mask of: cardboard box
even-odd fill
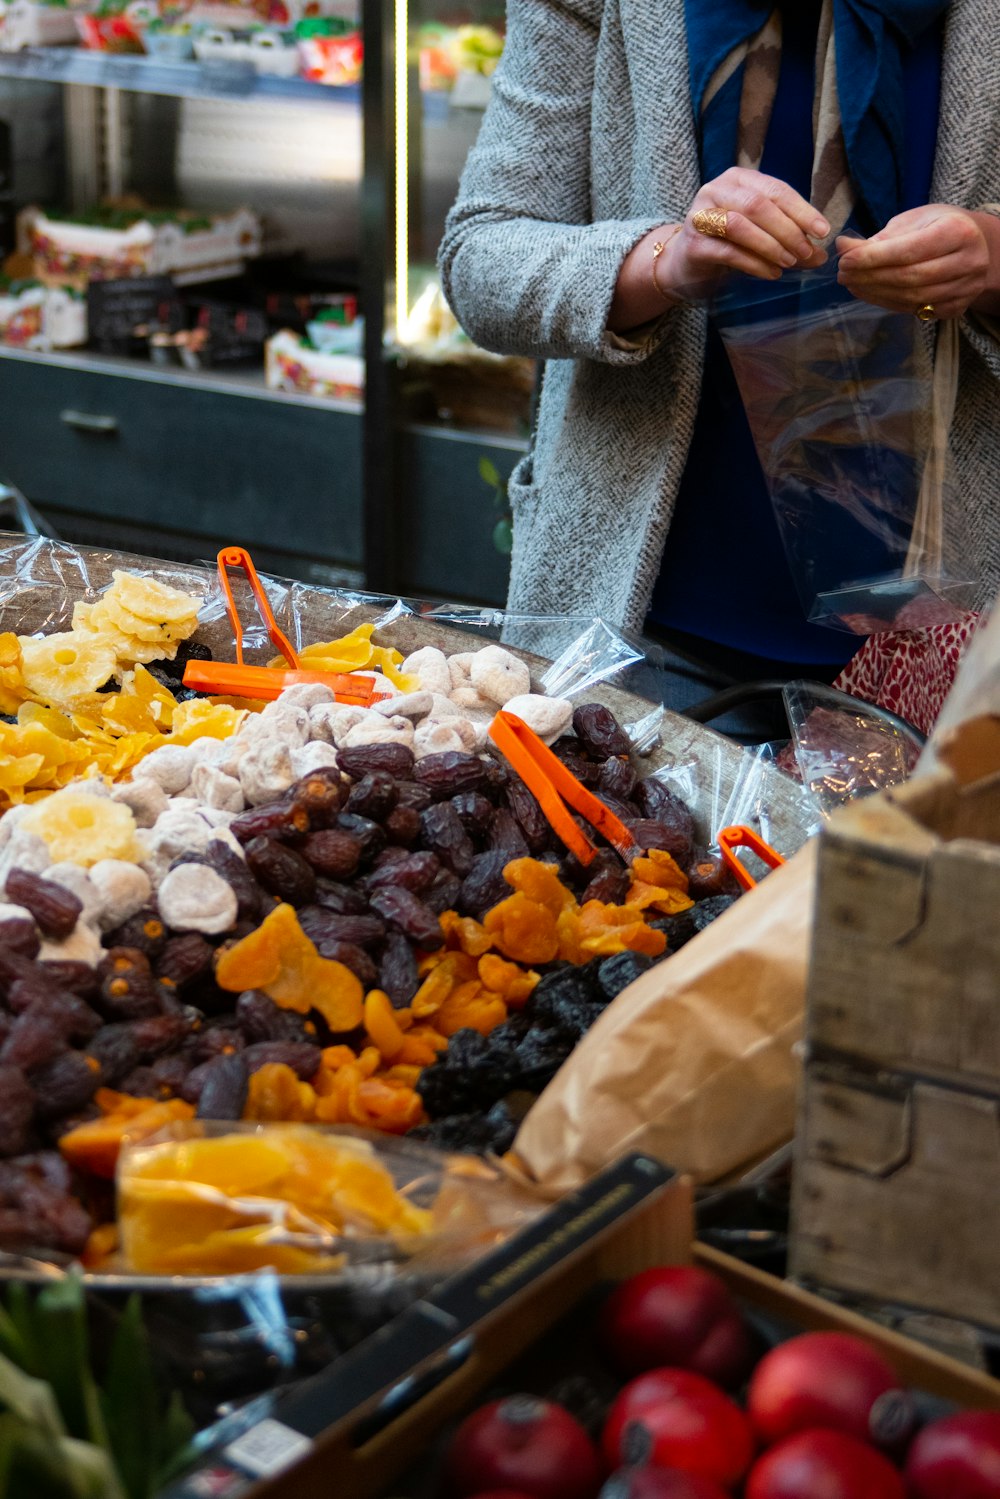
[[[687,1261],[691,1254],[690,1194],[686,1184],[649,1157],[632,1156],[609,1168],[501,1249],[412,1308],[361,1347],[254,1416],[205,1457],[201,1466],[162,1498],[285,1499],[370,1499],[386,1491],[411,1462],[423,1459],[437,1430],[471,1406],[489,1383],[602,1282],[616,1280],[654,1265]],[[1000,1382],[713,1250],[698,1245],[694,1258],[723,1278],[745,1304],[797,1330],[839,1329],[862,1335],[890,1356],[905,1383],[962,1406],[1000,1409]]]
[[[1000,1328],[1000,1027],[997,1016],[1000,932],[1000,751],[974,729],[979,750],[972,754],[970,731],[961,731],[938,769],[884,795],[853,804],[832,820],[820,837],[818,889],[807,1012],[807,1057],[797,1133],[791,1268],[797,1278]]]

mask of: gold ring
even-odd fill
[[[936,312],[933,304],[928,302],[919,307],[916,312],[916,317],[922,322],[931,322],[935,320],[936,316]]]
[[[725,239],[727,235],[727,211],[723,209],[702,209],[694,212],[691,217],[692,226],[698,232],[707,236]]]

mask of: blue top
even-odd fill
[[[831,665],[845,662],[857,651],[857,636],[807,622],[782,547],[773,511],[737,385],[719,333],[710,324],[699,406],[691,446],[649,614],[650,622],[778,661]],[[809,198],[813,153],[812,131],[801,126],[812,118],[818,10],[810,5],[794,4],[783,8],[782,65],[760,170],[785,181]],[[942,24],[937,22],[904,57],[906,147],[902,209],[929,202],[940,92]]]

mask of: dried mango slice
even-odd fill
[[[44,839],[54,862],[70,861],[87,867],[103,859],[113,858],[138,863],[142,852],[136,838],[136,825],[130,809],[124,804],[68,787],[54,792],[24,814],[21,826]]]
[[[219,987],[237,992],[252,988],[263,990],[280,1006],[304,1013],[316,1008],[333,1031],[350,1031],[362,1022],[364,993],[361,983],[345,965],[322,957],[303,931],[293,908],[284,902],[271,911],[259,927],[224,951],[217,962],[215,977]]]
[[[124,1095],[118,1095],[122,1103],[98,1119],[83,1123],[62,1136],[59,1141],[60,1152],[73,1167],[110,1180],[114,1178],[121,1146],[126,1135],[132,1140],[148,1137],[174,1122],[194,1118],[195,1107],[177,1098],[163,1102],[149,1099],[134,1099]]]

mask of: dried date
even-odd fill
[[[268,891],[294,906],[299,907],[310,903],[315,893],[315,872],[303,856],[294,849],[265,837],[257,837],[245,845],[245,852],[247,863],[256,880]]]
[[[122,946],[143,951],[149,959],[155,957],[163,948],[167,939],[167,933],[156,909],[148,906],[143,908],[107,934],[104,940],[108,946]]]
[[[434,852],[443,863],[462,878],[470,871],[475,854],[475,848],[452,802],[442,800],[421,813],[421,838],[426,847]]]
[[[437,916],[427,903],[407,890],[397,886],[375,891],[371,897],[371,906],[389,924],[426,951],[432,951],[442,947],[444,939]]]
[[[205,862],[228,883],[237,898],[237,921],[252,921],[256,924],[266,913],[266,897],[246,860],[229,845],[220,839],[210,839],[205,851]]]
[[[553,837],[551,828],[537,799],[520,778],[512,777],[506,789],[505,794],[508,806],[522,832],[530,853],[537,856],[548,848]]]
[[[51,1014],[42,1014],[33,1007],[18,1016],[0,1050],[0,1066],[8,1064],[22,1068],[29,1072],[51,1061],[67,1048],[66,1032],[54,1024]]]
[[[329,828],[344,805],[348,789],[338,769],[331,767],[323,767],[303,777],[290,788],[288,797],[294,807],[306,811],[310,830],[317,830]]]
[[[11,987],[7,1003],[13,1014],[20,1015],[31,1011],[40,1018],[47,1019],[58,1033],[74,1043],[86,1042],[99,1030],[102,1024],[101,1016],[80,997],[70,992],[54,993],[30,979],[17,980]]]
[[[337,819],[337,827],[353,835],[360,842],[362,862],[371,862],[382,850],[386,845],[386,834],[382,827],[372,820],[353,813],[341,813]]]
[[[306,807],[294,805],[286,796],[282,800],[247,809],[236,816],[229,824],[229,830],[244,845],[258,837],[294,841],[303,837],[310,831],[310,817]]]
[[[37,970],[46,983],[70,992],[88,1000],[98,992],[99,982],[95,969],[88,963],[81,961],[63,959],[59,960],[44,960],[36,965]]]
[[[304,1042],[274,1041],[264,1041],[248,1047],[242,1056],[249,1076],[264,1066],[277,1064],[287,1066],[303,1081],[309,1082],[316,1074],[321,1064],[321,1048],[317,1045]]]
[[[311,833],[301,846],[300,852],[316,873],[331,879],[340,881],[348,879],[358,870],[362,855],[362,842],[348,831],[331,827]]]
[[[696,902],[724,895],[737,895],[741,893],[739,885],[733,873],[720,857],[704,854],[686,867],[689,880],[689,894]]]
[[[420,814],[415,807],[397,805],[385,820],[384,825],[387,836],[393,844],[410,847],[419,839],[420,829]]]
[[[430,909],[439,916],[446,910],[454,909],[461,889],[461,881],[460,876],[443,867],[433,882],[424,893],[422,898]]]
[[[672,828],[693,844],[695,837],[695,820],[689,808],[658,776],[652,775],[638,782],[635,792],[635,800],[643,817]]]
[[[480,918],[489,910],[512,893],[512,888],[503,878],[503,871],[510,859],[505,850],[492,850],[475,857],[472,867],[462,882],[457,902],[457,909],[463,914]]]
[[[40,939],[38,930],[34,920],[28,917],[10,917],[0,922],[0,944],[28,959],[35,959],[40,949]]]
[[[156,961],[155,972],[158,979],[180,989],[211,972],[214,954],[213,946],[199,933],[186,933],[169,938]]]
[[[474,839],[481,843],[488,837],[494,810],[493,805],[486,796],[479,792],[465,792],[452,798],[451,805],[467,833]]]
[[[217,1057],[207,1064],[198,1095],[196,1117],[203,1119],[236,1120],[241,1119],[246,1102],[249,1073],[243,1055],[236,1054]]]
[[[113,1023],[104,1026],[92,1039],[88,1045],[87,1052],[100,1066],[99,1078],[102,1085],[115,1086],[139,1064],[139,1050],[128,1023]]]
[[[279,1006],[267,995],[257,990],[248,990],[239,995],[235,1009],[236,1019],[249,1044],[268,1041],[304,1041],[307,1034],[305,1030],[306,1020],[304,1016]]]
[[[347,942],[361,947],[368,948],[381,941],[385,935],[385,923],[379,915],[369,913],[361,915],[340,915],[327,909],[314,905],[302,909],[299,913],[299,921],[303,931],[317,945],[321,942]]]
[[[354,780],[359,780],[370,772],[383,772],[397,779],[409,778],[413,772],[415,762],[413,753],[407,746],[396,743],[377,743],[340,749],[337,756],[340,769]]]
[[[527,857],[529,853],[528,845],[519,824],[511,811],[505,807],[500,807],[494,812],[490,827],[489,838],[490,851],[503,854],[505,862],[518,858]]]
[[[598,703],[585,703],[576,708],[573,715],[573,730],[587,754],[596,759],[603,761],[612,756],[629,756],[631,745],[627,735],[608,708]]]
[[[346,812],[367,818],[381,824],[396,806],[398,799],[398,792],[395,780],[386,771],[369,771],[351,787],[345,806]]]
[[[400,932],[388,932],[379,961],[379,987],[387,994],[395,1008],[403,1008],[410,1004],[420,983],[415,954],[408,940]]]
[[[146,1063],[179,1045],[191,1031],[190,1021],[184,1014],[176,1013],[131,1022],[129,1026],[130,1034],[136,1045],[140,1061]]]
[[[27,1146],[36,1103],[35,1093],[20,1067],[0,1062],[0,1156],[6,1157],[20,1154]]]
[[[398,807],[409,808],[418,812],[422,811],[431,804],[432,797],[428,788],[410,780],[402,780],[397,783]]]
[[[27,909],[43,933],[57,940],[67,937],[72,932],[83,910],[80,899],[63,886],[24,869],[14,868],[7,875],[5,888],[6,899]]]
[[[36,1114],[43,1121],[76,1112],[92,1100],[100,1081],[99,1068],[83,1052],[71,1050],[36,1069],[31,1078],[37,1097]]]
[[[486,783],[487,776],[484,761],[477,756],[460,751],[447,751],[426,756],[414,766],[413,779],[429,790],[434,800],[443,800],[464,792],[480,791]]]
[[[613,855],[614,863],[608,862],[594,870],[581,896],[581,904],[594,900],[613,905],[620,905],[625,903],[631,883],[630,873],[618,858]]]
[[[338,962],[353,972],[366,991],[378,987],[379,978],[377,966],[371,955],[358,945],[341,941],[328,941],[320,940],[315,944],[322,957]]]
[[[638,777],[634,768],[627,758],[614,756],[609,758],[601,765],[597,785],[599,791],[615,797],[623,803],[628,803],[632,798],[636,789]]]
[[[626,818],[627,824],[637,843],[642,850],[656,849],[668,852],[683,868],[689,863],[692,855],[692,845],[686,834],[657,820],[648,819],[630,820]]]
[[[338,914],[351,915],[364,914],[367,910],[367,900],[363,892],[357,887],[319,877],[317,881],[315,903]]]
[[[441,869],[441,863],[436,853],[426,850],[413,853],[398,851],[399,856],[375,869],[366,877],[364,884],[367,891],[397,885],[419,895],[431,885]]]

